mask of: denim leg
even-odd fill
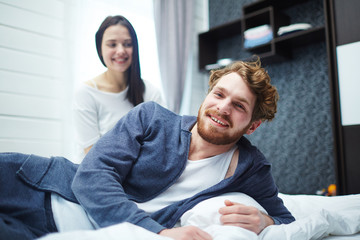
[[[57,231],[52,216],[50,197],[50,193],[46,193],[33,188],[26,184],[16,176],[16,173],[29,155],[17,153],[0,153],[0,235],[0,239],[6,239],[3,235],[10,234],[16,236],[22,236],[22,239],[33,239],[34,237],[39,237],[47,233]]]
[[[34,233],[29,230],[27,226],[20,221],[16,219],[0,213],[0,240],[10,240],[8,239],[15,240],[19,240],[34,239],[37,237]]]

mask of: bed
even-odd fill
[[[219,224],[217,211],[209,211],[209,209],[217,209],[222,206],[225,198],[229,198],[236,201],[246,204],[256,206],[257,202],[253,203],[246,195],[230,194],[210,199],[199,204],[192,209],[185,213],[181,219],[181,225],[195,225],[203,229],[212,235],[214,240],[238,240],[242,239],[257,240],[301,240],[314,239],[337,240],[351,240],[360,239],[360,194],[330,197],[313,195],[297,195],[279,194],[279,197],[283,199],[285,205],[292,213],[296,219],[293,223],[285,225],[273,225],[266,228],[258,235],[247,230],[238,227],[224,226]],[[140,227],[127,223],[122,223],[108,227],[96,230],[76,231],[50,234],[40,239],[43,240],[60,240],[71,239],[86,240],[105,239],[109,240],[116,239],[138,240],[149,239],[154,239],[165,240],[170,238],[163,237],[148,231]]]

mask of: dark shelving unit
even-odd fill
[[[206,32],[199,34],[199,70],[205,70],[207,65],[212,65],[216,66],[218,60],[218,42],[224,39],[237,35],[241,35],[244,41],[244,32],[248,29],[266,24],[269,24],[273,33],[273,38],[270,42],[250,48],[243,48],[247,51],[259,56],[263,62],[268,64],[286,60],[292,57],[292,49],[314,43],[318,42],[325,41],[325,26],[315,27],[310,29],[287,34],[283,36],[277,36],[278,29],[282,26],[286,26],[290,24],[290,17],[283,13],[284,8],[285,9],[307,1],[308,0],[262,0],[243,6],[243,17],[232,22],[215,27]]]
[[[198,39],[199,37],[199,69],[204,70],[206,65],[216,63],[218,59],[217,53],[218,51],[218,41],[227,38],[237,35],[239,35],[243,32],[241,31],[242,19],[236,20],[211,29],[204,33],[199,34]]]

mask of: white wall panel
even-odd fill
[[[32,74],[36,75],[47,76],[57,78],[55,77],[61,76],[61,70],[62,64],[61,60],[57,59],[50,58],[45,56],[36,55],[18,51],[0,48],[0,56],[7,56],[0,58],[0,69]]]
[[[0,22],[4,25],[24,30],[42,34],[46,36],[51,36],[59,38],[62,38],[64,34],[63,31],[63,21],[59,19],[51,18],[51,17],[29,11],[2,3],[0,3]]]
[[[25,140],[20,140],[4,139],[0,139],[0,152],[18,152],[28,154],[34,154],[46,157],[55,156],[62,156],[62,151],[63,153],[61,142],[51,141],[47,141]]]
[[[336,47],[337,55],[338,70],[339,88],[340,96],[341,118],[342,124],[343,126],[356,125],[360,125],[360,96],[359,92],[360,88],[360,78],[358,72],[360,65],[358,58],[360,53],[360,41],[342,45]]]
[[[63,107],[60,101],[52,99],[35,97],[23,95],[10,94],[4,93],[0,93],[0,113],[4,115],[30,117],[36,118],[53,119],[61,119],[62,117]]]
[[[26,139],[51,140],[55,140],[60,141],[62,138],[62,123],[59,121],[53,121],[34,119],[30,119],[15,117],[10,117],[2,116],[0,119],[0,123],[2,130],[0,133],[0,139],[5,139],[5,138],[14,140],[18,139]]]
[[[16,50],[20,50],[26,52],[34,53],[42,55],[51,56],[57,58],[63,57],[62,56],[63,43],[62,40],[42,35],[13,28],[6,26],[0,26],[0,47],[13,49]]]
[[[59,80],[60,79],[55,79],[47,77],[37,76],[33,76],[28,74],[18,73],[0,70],[0,92],[22,94],[29,95],[46,97],[59,99],[63,98],[63,95],[65,91],[64,87],[64,83]]]
[[[31,11],[39,13],[46,15],[52,16],[56,18],[63,19],[64,4],[62,1],[56,0],[4,0],[0,0],[0,3],[2,3]]]
[[[0,137],[0,152],[11,151],[36,154],[44,156],[59,155],[69,155],[69,146],[64,146],[72,140],[68,137],[70,118],[68,114],[70,107],[69,95],[72,93],[70,79],[64,79],[67,75],[66,58],[64,29],[65,19],[65,1],[57,0],[0,0]]]

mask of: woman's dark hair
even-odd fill
[[[133,27],[129,21],[125,17],[118,15],[114,16],[107,16],[100,26],[95,36],[96,46],[98,55],[105,68],[106,66],[102,56],[102,50],[101,48],[103,36],[106,29],[111,26],[119,24],[127,28],[130,34],[132,42],[133,50],[132,57],[132,61],[130,66],[128,70],[128,77],[126,81],[127,87],[128,85],[128,90],[126,98],[135,106],[143,102],[144,100],[143,96],[145,91],[145,84],[141,78],[141,74],[139,57],[138,42],[136,33]]]

